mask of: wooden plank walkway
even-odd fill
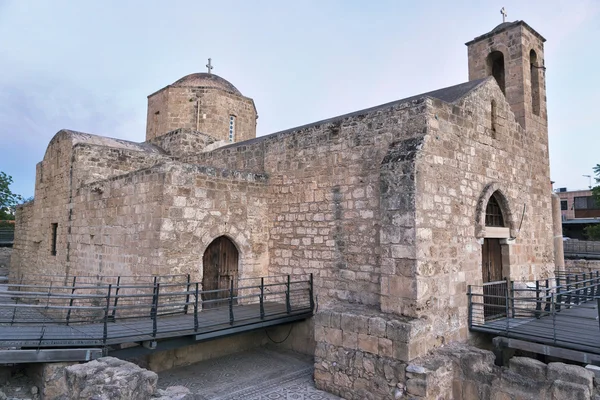
[[[232,329],[238,331],[252,330],[265,324],[274,325],[277,321],[288,322],[294,319],[303,319],[312,316],[312,310],[309,305],[293,307],[288,314],[285,303],[264,302],[264,318],[261,319],[259,304],[237,305],[233,306],[234,321],[231,325],[228,307],[203,310],[198,312],[198,329],[194,330],[194,317],[193,313],[168,316],[161,316],[156,319],[156,335],[153,334],[154,327],[152,318],[142,318],[117,320],[107,324],[107,341],[103,342],[104,332],[104,323],[81,324],[68,326],[48,324],[38,325],[21,325],[0,324],[0,347],[36,348],[79,347],[98,347],[133,342],[149,341],[186,336],[200,336],[220,331],[231,333]]]
[[[535,343],[539,343],[596,354],[600,354],[600,327],[598,319],[598,310],[596,301],[565,307],[553,314],[543,311],[538,319],[534,316],[521,318],[501,318],[472,325],[470,330],[524,340]]]

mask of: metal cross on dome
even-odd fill
[[[208,69],[208,74],[211,74],[211,70],[214,68],[211,63],[211,58],[208,58],[208,64],[206,66]]]
[[[507,22],[506,21],[507,12],[506,11],[504,7],[502,7],[502,9],[500,11],[501,15],[502,13],[503,19],[503,23]]]

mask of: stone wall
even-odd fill
[[[396,272],[405,283],[389,289],[391,298],[414,298],[414,307],[401,309],[404,314],[417,317],[428,316],[432,326],[432,334],[439,338],[440,342],[467,339],[467,285],[481,285],[483,279],[481,265],[482,259],[481,244],[485,234],[484,216],[488,195],[497,190],[501,199],[505,221],[513,240],[504,240],[502,247],[503,276],[516,281],[528,281],[553,276],[554,266],[552,213],[548,156],[548,150],[536,135],[527,135],[515,120],[509,105],[493,79],[489,79],[455,105],[434,101],[430,114],[428,134],[424,140],[422,150],[416,160],[416,233],[416,252],[406,257],[414,260],[414,269],[408,269],[405,263],[397,267]],[[491,99],[496,103],[495,131],[491,131]]]
[[[175,158],[180,158],[191,155],[194,155],[205,150],[207,146],[212,145],[217,142],[217,139],[205,134],[188,129],[177,129],[166,134],[153,138],[149,142],[163,149],[171,156]]]
[[[591,272],[600,271],[600,260],[596,260],[576,259],[578,260],[570,259],[565,259],[565,268],[566,272],[578,273],[583,272]]]
[[[524,357],[515,357],[511,359],[508,367],[499,367],[494,364],[494,356],[491,352],[464,345],[456,344],[437,349],[432,353],[407,363],[359,347],[354,350],[317,346],[319,360],[316,365],[315,376],[317,387],[350,400],[416,399],[439,400],[506,400],[529,399],[542,400],[591,399],[598,395],[596,374],[599,369],[591,366],[587,368],[560,363],[545,364],[539,361]]]
[[[260,138],[256,140],[222,148],[185,160],[192,162],[239,170],[265,173],[268,177],[268,189],[273,200],[268,209],[270,274],[301,274],[314,273],[316,294],[322,305],[340,302],[379,306],[381,289],[380,277],[381,271],[379,248],[380,232],[381,164],[391,143],[422,135],[425,125],[424,111],[429,105],[429,100],[420,99],[382,106]],[[404,196],[401,192],[395,192],[396,197]]]
[[[37,165],[35,195],[34,201],[18,208],[16,217],[17,221],[15,235],[14,256],[11,262],[11,277],[18,280],[20,276],[29,276],[41,273],[42,266],[44,274],[63,275],[73,274],[69,269],[72,263],[71,246],[76,244],[68,239],[72,229],[73,217],[73,208],[69,206],[81,185],[118,175],[153,165],[159,160],[169,159],[157,148],[148,144],[141,144],[64,130],[56,134],[50,143],[43,160]],[[52,224],[57,224],[56,255],[51,254],[52,234]]]
[[[249,332],[212,340],[170,350],[158,351],[142,357],[136,358],[134,362],[153,371],[158,372],[240,352],[263,346],[267,346],[313,356],[315,348],[313,319],[311,319]]]

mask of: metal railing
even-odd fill
[[[14,240],[14,229],[10,228],[11,229],[5,228],[0,228],[0,244],[13,244]]]
[[[468,317],[469,329],[511,337],[552,344],[570,348],[600,351],[600,329],[598,312],[600,305],[600,271],[586,273],[568,274],[557,272],[554,278],[538,280],[525,287],[517,287],[514,281],[504,281],[485,283],[481,285],[469,285],[468,290]]]
[[[145,277],[103,277],[99,280],[92,277],[75,277],[61,278],[59,283],[49,277],[43,284],[43,276],[31,276],[16,283],[7,285],[6,291],[0,291],[0,344],[22,340],[32,341],[39,340],[41,347],[46,339],[56,343],[77,342],[81,345],[144,340],[193,334],[203,330],[261,321],[298,313],[313,313],[313,278],[312,274],[259,277],[231,280],[228,288],[202,291],[202,282],[191,282],[188,275]]]

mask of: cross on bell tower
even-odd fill
[[[502,9],[500,11],[501,15],[502,13],[503,23],[507,22],[506,21],[507,13],[504,7],[502,7]]]
[[[208,70],[208,74],[211,74],[211,70],[214,68],[211,63],[211,58],[208,58],[208,64],[206,66]]]

